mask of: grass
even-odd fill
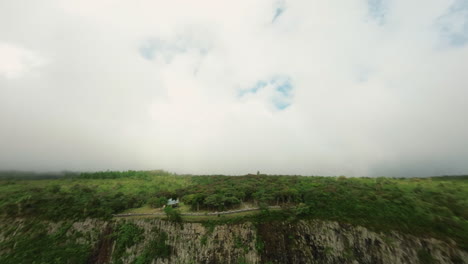
[[[161,209],[163,208],[153,208],[147,204],[141,207],[135,208],[131,208],[126,210],[122,212],[123,214],[128,213],[140,214],[143,213],[163,213],[165,212]]]

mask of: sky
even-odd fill
[[[250,173],[363,176],[425,176],[468,173],[468,0],[242,0],[230,1],[208,0],[187,1],[129,0],[0,0],[0,170],[76,171],[164,169],[176,173],[240,175]]]

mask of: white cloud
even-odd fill
[[[0,76],[3,76],[4,78],[11,79],[17,78],[24,74],[26,74],[31,71],[35,68],[40,66],[45,63],[45,59],[31,51],[11,44],[5,43],[0,43]]]
[[[0,2],[0,42],[16,44],[0,55],[0,73],[9,79],[0,80],[0,121],[4,127],[0,132],[0,168],[35,169],[146,169],[161,168],[179,172],[243,174],[249,172],[364,175],[389,174],[406,175],[466,172],[468,126],[465,121],[468,110],[464,100],[468,95],[466,74],[468,51],[467,45],[441,49],[440,19],[453,8],[453,1],[440,0],[422,1],[380,1],[382,10],[369,8],[369,1],[308,1],[302,0],[280,1],[149,1],[90,1],[46,1],[23,8],[25,1]],[[270,82],[276,76],[287,78],[294,88],[286,97]],[[34,79],[24,78],[10,79],[34,72],[44,56],[51,60]],[[270,84],[256,93],[239,94],[254,87],[260,80]],[[370,9],[385,17],[380,24],[369,18]],[[284,109],[274,108],[274,102],[287,105]]]

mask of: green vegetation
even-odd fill
[[[4,264],[33,263],[68,263],[72,264],[79,263],[86,263],[91,247],[90,245],[76,242],[75,238],[81,234],[66,234],[71,225],[70,223],[63,223],[55,232],[49,233],[45,225],[36,221],[22,222],[21,226],[12,226],[6,233],[15,233],[14,239],[5,240],[0,243],[0,262]]]
[[[240,208],[246,204],[262,208],[261,212],[255,212],[218,217],[215,223],[246,221],[296,220],[301,218],[332,220],[363,226],[379,231],[395,230],[420,236],[430,236],[442,239],[450,238],[456,241],[463,249],[468,249],[468,176],[420,178],[362,178],[328,177],[277,176],[255,175],[230,177],[226,176],[180,176],[161,171],[130,171],[126,172],[108,172],[68,174],[58,178],[47,178],[40,180],[33,180],[21,173],[21,179],[0,176],[0,208],[3,218],[14,218],[37,219],[57,221],[91,218],[109,219],[114,214],[134,208],[159,208],[170,198],[179,198],[191,211],[216,211]],[[178,222],[183,220],[202,221],[217,217],[189,216],[181,218],[177,208],[165,211],[169,219]],[[268,210],[267,206],[280,205],[282,210]],[[260,241],[258,247],[262,247]]]
[[[121,257],[125,255],[125,250],[130,247],[138,243],[143,240],[143,229],[139,228],[139,227],[132,223],[123,223],[118,226],[117,231],[114,235],[115,242],[114,259],[114,263],[122,263]]]
[[[432,264],[437,262],[435,260],[429,252],[424,249],[421,249],[417,252],[418,258],[421,264]]]
[[[207,240],[208,238],[206,234],[202,236],[200,242],[202,246],[205,246],[207,244]]]
[[[371,178],[268,176],[254,176],[236,177],[212,176],[210,177],[192,177],[193,184],[184,189],[182,199],[195,210],[201,208],[214,210],[236,208],[235,204],[230,202],[234,198],[242,202],[249,202],[259,205],[281,205],[289,215],[288,219],[299,218],[314,218],[332,220],[366,226],[378,231],[397,230],[417,235],[430,236],[441,238],[450,237],[459,243],[461,247],[468,248],[468,194],[468,176],[455,177],[411,178]],[[284,217],[284,214],[274,214],[269,218]],[[262,217],[268,217],[268,210],[264,210]],[[217,204],[213,203],[212,197],[217,197]]]
[[[152,197],[148,199],[148,204],[153,208],[160,208],[167,204],[168,200],[166,197]]]
[[[153,259],[163,258],[168,258],[171,254],[171,247],[168,245],[166,243],[168,237],[167,233],[157,230],[153,230],[154,237],[148,244],[145,248],[142,254],[137,257],[135,264],[139,264],[152,263]]]
[[[189,177],[176,176],[160,171],[138,172],[131,171],[127,172],[109,172],[87,173],[67,175],[57,179],[51,179],[31,180],[22,173],[19,179],[13,180],[10,173],[0,173],[0,188],[0,208],[5,217],[33,217],[46,220],[83,219],[88,217],[110,219],[114,213],[118,213],[130,208],[136,208],[149,203],[156,197],[177,197],[175,191],[188,185],[190,181]]]
[[[169,206],[165,208],[164,209],[164,213],[165,211],[168,220],[174,222],[180,223],[182,222],[182,218],[179,212],[171,207]]]

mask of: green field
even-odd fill
[[[468,176],[420,178],[368,178],[281,176],[253,175],[245,176],[180,176],[161,171],[130,171],[126,172],[108,172],[69,174],[58,177],[47,175],[14,174],[6,172],[0,174],[0,210],[4,219],[22,218],[55,221],[91,218],[112,219],[112,214],[126,212],[157,212],[168,198],[179,198],[184,204],[179,210],[183,212],[194,211],[207,212],[240,208],[247,205],[265,208],[270,205],[282,205],[285,210],[257,213],[253,212],[225,217],[183,217],[183,221],[256,221],[282,219],[292,220],[306,218],[331,220],[363,226],[379,231],[395,230],[420,236],[428,236],[456,241],[463,249],[468,249]]]

